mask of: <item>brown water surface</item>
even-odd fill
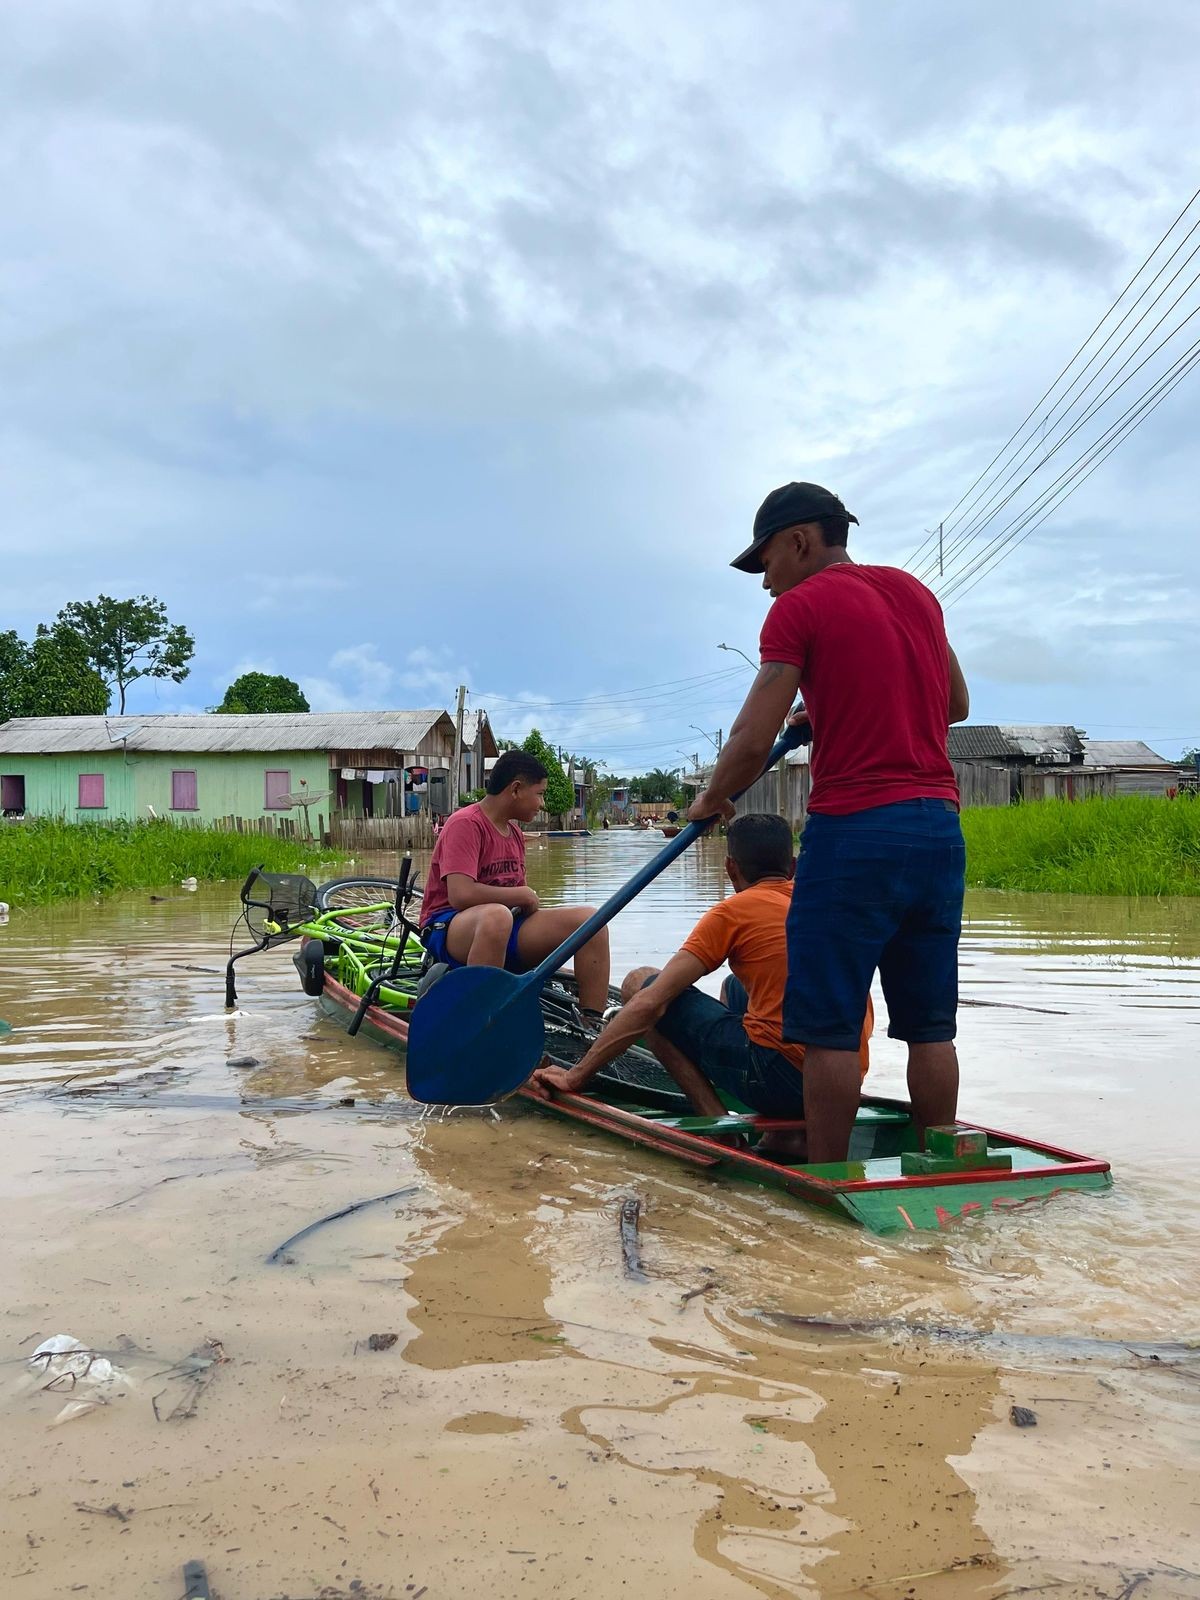
[[[488,1596],[887,1597],[1120,1596],[1159,1600],[1199,1594],[1198,1361],[1137,1356],[1122,1341],[1185,1341],[1200,1332],[1194,1066],[1200,1010],[1200,905],[973,893],[963,951],[963,1115],[1111,1159],[1115,1189],[977,1220],[948,1234],[879,1239],[764,1191],[709,1178],[519,1106],[425,1117],[405,1097],[395,1056],[343,1036],[299,991],[286,949],[243,964],[238,1014],[223,1014],[221,978],[236,885],[20,914],[0,932],[0,1130],[0,1428],[4,1437],[0,1596],[176,1599],[184,1560],[203,1559],[220,1598]],[[613,925],[615,968],[664,959],[721,889],[721,849],[714,843],[686,855]],[[604,898],[661,840],[616,833],[534,847],[530,877],[546,901]],[[72,1334],[116,1363],[121,1375],[102,1388],[29,1370],[29,1352],[52,1333]],[[641,1196],[645,1286],[624,1277],[617,1221],[621,1196]],[[902,1092],[903,1062],[881,1004],[871,1086]],[[402,1193],[314,1232],[272,1267],[265,1256],[296,1231],[355,1199]],[[842,1335],[790,1325],[776,1313],[890,1327]],[[948,1341],[903,1326],[1025,1335],[1018,1341]],[[1036,1411],[1035,1429],[1010,1424],[1013,1403]],[[67,1405],[106,1402],[54,1426]],[[1081,1350],[1062,1336],[1112,1341]]]

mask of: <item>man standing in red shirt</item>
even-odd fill
[[[774,600],[760,637],[761,667],[708,782],[688,813],[690,820],[734,813],[728,797],[754,781],[798,689],[813,733],[812,787],[788,922],[788,977],[783,1006],[783,1040],[803,1044],[807,1138],[810,1163],[845,1161],[859,1102],[858,1045],[873,975],[878,969],[889,1013],[889,1035],[909,1043],[908,1084],[919,1128],[955,1121],[959,1072],[956,1052],[957,966],[965,867],[956,781],[947,753],[947,725],[967,717],[969,702],[964,678],[947,641],[940,604],[920,582],[900,569],[854,564],[846,550],[851,515],[837,496],[816,484],[794,482],[772,492],[758,510],[751,544],[731,565],[759,574]]]

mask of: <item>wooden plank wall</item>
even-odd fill
[[[1010,771],[1006,768],[980,765],[975,763],[953,763],[962,807],[1009,805],[1012,791]]]

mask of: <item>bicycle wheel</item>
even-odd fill
[[[397,885],[395,881],[380,878],[348,877],[329,881],[317,887],[315,898],[316,908],[321,912],[356,909],[381,905],[394,906]]]

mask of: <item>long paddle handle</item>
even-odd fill
[[[717,821],[716,814],[702,821],[689,823],[564,941],[527,975],[525,980],[530,986],[542,984],[569,960],[573,955]],[[811,727],[804,725],[788,727],[771,750],[760,776],[764,775],[788,752],[808,742],[811,737]],[[745,793],[744,788],[731,798],[735,800]]]

